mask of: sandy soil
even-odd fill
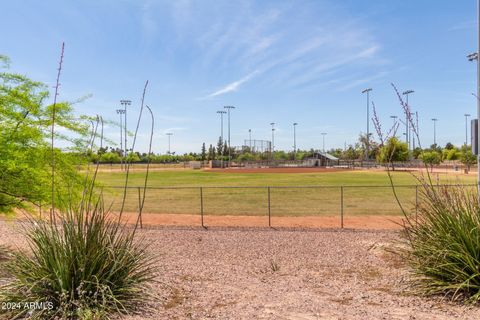
[[[156,299],[151,305],[152,310],[135,316],[123,317],[124,320],[154,319],[367,319],[480,319],[480,309],[445,302],[437,298],[428,298],[409,295],[407,288],[408,272],[399,258],[387,251],[397,244],[399,234],[395,231],[340,231],[331,230],[281,231],[270,229],[231,229],[173,228],[141,230],[138,234],[151,244],[150,250],[159,256],[157,282],[150,288]],[[0,245],[22,246],[24,242],[13,224],[0,221]]]
[[[296,217],[271,217],[270,226],[276,228],[341,228],[341,218],[338,216],[318,216]],[[402,216],[374,215],[363,215],[361,216],[348,216],[344,217],[344,228],[363,229],[401,229]],[[203,220],[206,227],[268,227],[269,223],[268,216],[250,216],[226,215],[222,216],[206,215]],[[142,214],[142,220],[143,226],[201,226],[201,216],[188,214],[148,214]],[[130,223],[136,223],[138,213],[124,213],[123,218]]]

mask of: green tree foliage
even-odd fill
[[[384,146],[383,145],[380,149],[377,157],[377,161],[384,164],[391,165],[394,171],[394,162],[407,161],[409,157],[409,153],[407,144],[401,141],[395,137],[391,137]]]
[[[204,161],[206,160],[207,156],[206,150],[206,146],[204,142],[202,145],[201,154],[201,160]]]
[[[465,165],[467,174],[470,169],[471,165],[475,164],[477,161],[476,157],[469,148],[465,148],[465,146],[460,153],[460,157],[459,158],[460,162]]]
[[[216,152],[215,147],[212,146],[212,144],[210,144],[208,153],[208,157],[207,160],[214,160],[215,158],[215,156]]]
[[[361,158],[362,156],[362,150],[358,148],[355,146],[350,145],[343,153],[342,155],[342,159],[347,160],[356,160]]]
[[[131,163],[140,162],[141,159],[140,158],[139,154],[136,152],[131,152],[127,155],[126,160],[127,162]]]
[[[111,152],[106,152],[106,153],[101,154],[99,159],[101,163],[120,163],[121,161],[121,157],[117,154],[119,153]]]
[[[440,153],[442,152],[442,148],[436,144],[433,144],[431,145],[429,150],[432,151],[437,151],[435,152]]]
[[[433,166],[436,165],[440,164],[442,161],[440,153],[439,153],[435,151],[426,151],[421,154],[421,158],[424,164],[430,167],[433,172]]]
[[[255,155],[251,154],[253,153],[246,152],[239,155],[237,159],[239,161],[255,161],[256,159]]]
[[[422,152],[422,149],[420,147],[416,147],[412,152],[412,155],[414,159],[419,159],[420,156]]]
[[[458,160],[460,156],[460,152],[454,147],[449,149],[446,148],[442,150],[442,160],[445,161],[445,160],[449,161]]]
[[[52,155],[49,143],[53,106],[48,103],[49,94],[47,86],[39,82],[34,81],[25,76],[8,72],[8,60],[4,57],[0,57],[0,81],[0,212],[7,212],[15,208],[24,207],[29,203],[48,205],[51,199],[51,171]],[[71,104],[66,102],[56,103],[56,125],[57,129],[55,139],[68,142],[77,150],[84,150],[88,127],[80,120],[74,116]],[[82,179],[75,169],[75,165],[80,161],[78,154],[74,156],[56,149],[54,153],[56,168],[56,177],[55,181],[57,193],[65,195],[75,193]],[[68,135],[58,133],[70,131]]]
[[[222,155],[225,157],[229,155],[228,149],[229,151],[229,149],[226,141],[225,141],[223,146],[223,150],[222,154],[223,153]]]

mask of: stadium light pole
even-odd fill
[[[170,156],[171,152],[171,136],[174,134],[172,133],[166,133],[166,134],[168,137],[168,153]]]
[[[122,120],[124,112],[124,109],[118,109],[117,108],[116,113],[119,114],[120,120],[120,149],[122,153],[121,158],[121,171],[123,168],[123,151],[124,153],[123,146],[123,131]]]
[[[477,92],[476,96],[477,102],[477,120],[480,121],[480,98],[479,100],[480,94],[480,65],[479,61],[480,51],[480,0],[477,3],[477,51],[467,56],[469,61],[477,61]],[[477,152],[477,190],[478,200],[480,204],[480,152]],[[477,150],[480,151],[480,139],[478,139],[480,136],[480,125],[479,125],[476,133],[477,139]],[[474,141],[476,139],[471,139]]]
[[[272,138],[271,147],[271,151],[272,161],[274,157],[273,158],[274,150],[274,137],[275,127],[274,129],[275,123],[273,122],[269,124],[272,126]]]
[[[467,147],[468,143],[468,117],[472,116],[469,114],[464,114],[465,118],[465,148]]]
[[[293,122],[293,126],[294,140],[294,146],[293,144],[294,150],[294,160],[296,160],[296,154],[297,150],[296,141],[296,126],[299,124],[295,122],[294,124]]]
[[[127,105],[130,106],[131,104],[131,100],[127,100],[123,99],[124,100],[120,100],[121,105],[125,106],[124,107],[124,116],[125,114],[124,123],[124,144],[125,152],[124,157],[127,157],[128,153],[127,142]]]
[[[247,130],[249,131],[249,144],[250,152],[252,152],[252,139],[251,135],[252,129]]]
[[[396,134],[396,128],[397,120],[398,116],[394,115],[392,115],[389,117],[393,119],[393,135],[395,138]]]
[[[413,151],[416,147],[415,130],[412,126],[410,130],[410,134],[412,145],[412,149]],[[415,112],[415,117],[416,129],[418,135],[418,112]],[[420,141],[417,142],[420,143]],[[413,118],[412,121],[413,123]]]
[[[221,120],[221,134],[220,136],[223,144],[224,141],[223,140],[224,137],[223,132],[224,132],[223,127],[223,115],[227,113],[226,111],[221,110],[216,112],[218,113],[216,114],[220,114]]]
[[[418,143],[417,143],[420,148],[420,143],[419,128],[418,111],[415,112],[416,120],[416,132]],[[415,145],[414,148],[415,150]]]
[[[436,118],[432,118],[431,120],[433,121],[434,127],[434,143],[435,147],[437,147],[436,140],[436,122],[439,120]]]
[[[408,148],[409,151],[410,149],[410,139],[409,124],[410,118],[409,120],[409,116],[406,111],[405,113],[405,117],[406,121],[405,120],[406,132],[406,140]],[[406,104],[408,107],[409,109],[409,95],[415,92],[413,91],[415,90],[407,90],[402,93],[402,94],[406,96]]]
[[[323,140],[323,145],[322,147],[323,153],[325,156],[325,136],[328,134],[326,133],[321,133]]]
[[[228,112],[228,165],[230,168],[231,160],[231,136],[230,131],[231,133],[230,124],[230,114],[232,109],[236,109],[235,108],[234,106],[224,106],[225,110],[226,108]]]
[[[366,93],[367,99],[367,109],[366,107],[367,115],[366,123],[367,125],[367,138],[366,145],[365,160],[368,160],[369,158],[369,140],[370,136],[369,129],[369,94],[371,90],[372,92],[372,88],[368,88],[364,90],[363,89],[362,93]]]

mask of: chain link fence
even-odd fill
[[[143,218],[148,215],[153,224],[163,224],[161,217],[175,218],[175,224],[186,225],[197,224],[205,227],[217,224],[222,219],[222,225],[235,226],[243,226],[247,220],[252,225],[294,227],[298,226],[331,227],[342,228],[363,226],[368,228],[373,222],[381,227],[385,223],[399,222],[403,215],[395,197],[391,186],[347,186],[315,186],[215,187],[211,186],[195,187],[147,187],[143,210]],[[415,214],[419,203],[419,190],[422,186],[414,185],[395,186],[398,199],[409,214]],[[120,212],[124,191],[124,187],[104,186],[103,191],[104,199],[111,212]],[[132,214],[138,214],[143,194],[143,187],[127,187],[124,212]]]

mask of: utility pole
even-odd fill
[[[124,157],[126,158],[128,154],[127,141],[127,105],[130,106],[131,104],[131,100],[120,100],[121,105],[125,106],[124,107],[124,113],[125,117],[124,124],[124,139],[125,141],[124,146],[125,150]]]
[[[367,97],[367,107],[366,111],[367,115],[367,123],[366,121],[367,127],[367,138],[366,145],[365,160],[369,161],[369,140],[370,136],[369,129],[369,92],[372,91],[372,88],[368,88],[364,90],[363,89],[362,93],[366,93]]]
[[[225,110],[226,108],[228,112],[228,158],[228,164],[229,168],[231,164],[231,134],[230,119],[230,115],[231,109],[235,109],[235,107],[233,106],[224,106]]]

